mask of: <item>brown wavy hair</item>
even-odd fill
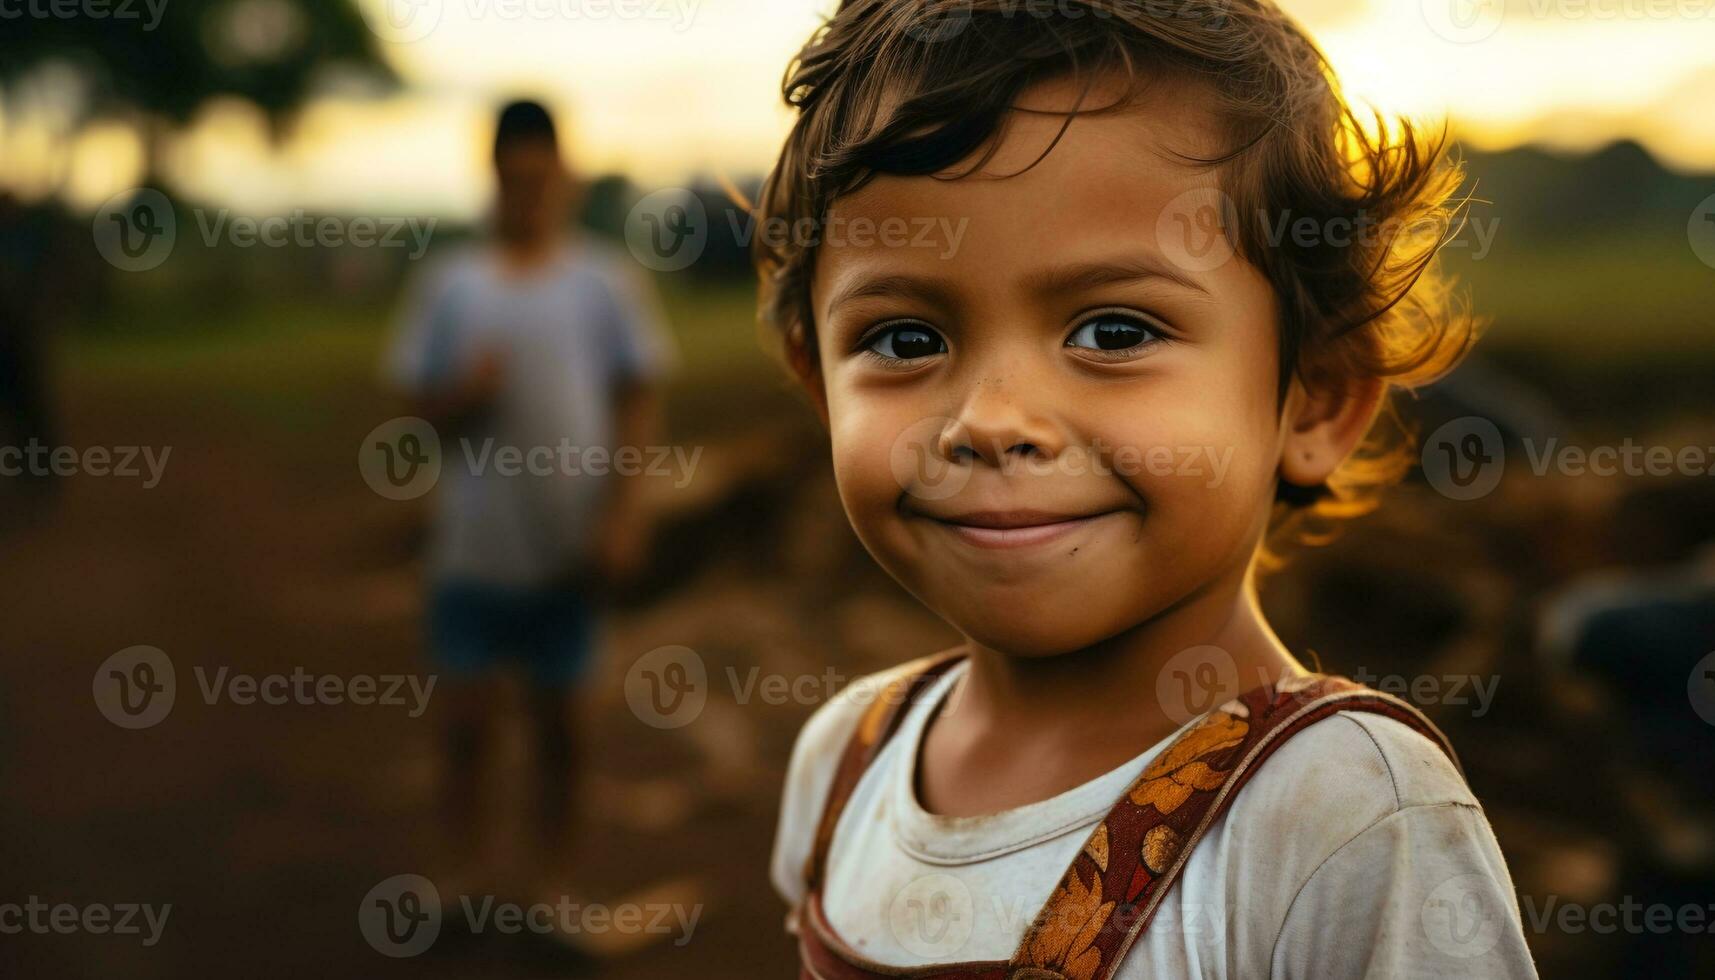
[[[1295,377],[1309,387],[1335,390],[1354,381],[1381,380],[1392,394],[1435,380],[1456,366],[1476,339],[1479,325],[1438,265],[1438,250],[1457,232],[1471,197],[1459,195],[1464,170],[1449,154],[1446,128],[1432,135],[1407,119],[1363,118],[1345,100],[1325,56],[1299,27],[1269,0],[1056,0],[1045,7],[1043,0],[844,0],[788,67],[782,93],[797,117],[756,208],[762,221],[821,224],[833,202],[883,173],[957,179],[981,168],[996,150],[1007,114],[1024,88],[1054,78],[1121,78],[1125,96],[1104,106],[1075,106],[1065,118],[1121,108],[1151,80],[1169,76],[1194,80],[1208,91],[1232,149],[1212,159],[1181,157],[1187,163],[1217,169],[1229,208],[1224,228],[1237,254],[1266,274],[1279,300],[1279,402]],[[1320,541],[1342,520],[1374,509],[1380,489],[1400,479],[1411,467],[1413,439],[1391,398],[1359,447],[1322,487],[1279,485],[1265,558],[1272,567],[1287,543]],[[804,381],[816,377],[818,355],[810,293],[816,245],[758,236],[752,249],[761,281],[760,317],[790,369]],[[1241,215],[1284,215],[1368,231],[1344,244],[1302,243]],[[949,176],[949,168],[974,157],[970,168]]]

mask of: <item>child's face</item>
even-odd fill
[[[835,203],[812,283],[820,362],[837,481],[844,506],[859,537],[883,566],[924,602],[977,642],[1012,654],[1041,655],[1077,650],[1140,623],[1224,580],[1241,581],[1266,526],[1282,452],[1294,451],[1277,412],[1277,306],[1269,283],[1257,269],[1236,257],[1203,271],[1177,264],[1155,229],[1176,229],[1175,211],[1195,219],[1196,189],[1217,187],[1216,176],[1175,162],[1167,150],[1209,156],[1223,148],[1194,91],[1165,86],[1131,110],[1074,119],[1057,148],[1031,170],[1002,180],[1038,159],[1064,121],[1058,116],[1015,113],[997,154],[978,175],[957,180],[885,176]],[[944,236],[932,247],[890,247],[834,231],[896,217],[970,220],[956,251]],[[1078,93],[1065,83],[1046,83],[1027,93],[1026,107],[1068,108]],[[926,467],[912,466],[914,445],[943,463]]]

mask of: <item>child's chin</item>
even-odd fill
[[[970,639],[986,648],[1011,656],[1023,658],[1046,658],[1074,652],[1098,642],[1102,637],[1093,633],[1086,637],[1076,628],[1043,616],[1017,616],[998,619],[990,618],[980,623],[965,624],[953,623]]]

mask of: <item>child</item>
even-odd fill
[[[595,637],[597,589],[627,575],[643,553],[644,532],[635,479],[572,464],[586,447],[646,446],[654,437],[658,382],[673,356],[653,300],[625,258],[566,232],[574,185],[560,152],[552,118],[537,102],[514,102],[500,112],[493,154],[499,190],[492,242],[450,256],[417,283],[388,362],[390,378],[411,399],[412,413],[434,424],[445,452],[430,553],[429,642],[440,673],[448,732],[446,802],[456,858],[441,884],[445,902],[497,871],[495,815],[486,808],[502,706],[497,681],[503,668],[514,666],[527,675],[538,801],[529,864],[539,878],[529,899],[566,894],[577,775],[575,692],[589,665]],[[496,462],[506,450],[549,465],[507,470]]]
[[[846,0],[794,63],[784,90],[799,116],[759,204],[765,218],[829,233],[762,243],[763,310],[828,429],[840,498],[858,536],[882,566],[966,637],[957,648],[882,674],[821,708],[800,733],[787,776],[771,875],[789,905],[807,978],[1533,977],[1509,875],[1488,824],[1437,729],[1404,702],[1305,670],[1268,627],[1255,594],[1259,566],[1290,535],[1363,508],[1406,458],[1375,424],[1389,388],[1414,386],[1448,371],[1472,341],[1473,323],[1455,311],[1433,264],[1462,175],[1410,125],[1370,134],[1341,99],[1314,44],[1267,0],[1062,2]],[[856,233],[892,223],[963,231],[930,243]]]

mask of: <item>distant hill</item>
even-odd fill
[[[1478,210],[1501,218],[1507,238],[1516,241],[1554,241],[1620,232],[1630,236],[1670,229],[1682,238],[1690,215],[1699,202],[1715,192],[1715,176],[1687,177],[1664,168],[1641,144],[1624,139],[1587,155],[1565,155],[1530,146],[1494,153],[1467,151],[1464,156],[1478,196],[1492,203],[1477,205]]]

